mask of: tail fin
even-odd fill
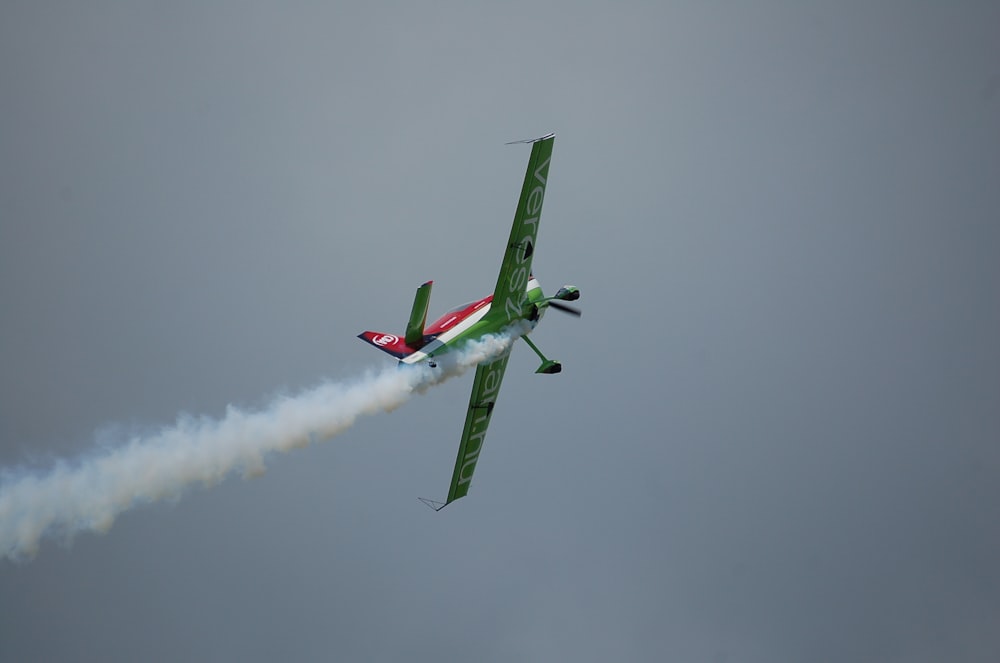
[[[432,285],[434,281],[428,281],[418,287],[404,337],[400,339],[398,335],[372,331],[365,331],[357,336],[379,349],[399,359],[403,358],[415,352],[425,344],[424,332]]]
[[[418,348],[423,344],[424,336],[424,331],[433,281],[429,281],[421,285],[417,290],[410,316],[406,329],[404,340],[406,345],[416,348]]]
[[[399,359],[403,359],[417,350],[408,346],[405,341],[396,335],[372,331],[366,331],[358,335],[359,338],[369,343],[375,347]]]

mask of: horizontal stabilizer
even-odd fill
[[[417,350],[408,346],[403,339],[396,335],[373,331],[366,331],[358,335],[359,338],[367,342],[377,348],[401,360]]]

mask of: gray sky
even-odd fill
[[[471,495],[436,515],[414,498],[446,494],[471,380],[454,380],[329,442],[273,458],[262,478],[190,490],[180,501],[131,510],[108,533],[47,542],[30,564],[0,563],[0,660],[424,660],[989,661],[1000,659],[1000,306],[1000,6],[993,2],[540,4],[338,7],[308,4],[7,2],[0,12],[0,465],[42,468],[120,437],[122,428],[169,426],[180,412],[217,417],[232,403],[254,408],[275,395],[383,365],[385,358],[353,337],[363,329],[402,330],[416,285],[435,279],[431,315],[492,290],[529,150],[504,141],[557,132],[534,272],[549,291],[568,281],[581,287],[582,320],[548,315],[532,338],[565,365],[560,376],[535,376],[535,357],[522,346],[513,355]]]

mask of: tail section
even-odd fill
[[[406,357],[416,351],[416,348],[409,347],[405,342],[405,340],[396,335],[372,331],[366,331],[358,335],[359,338],[367,342],[377,348],[399,359]]]
[[[394,334],[371,331],[365,331],[357,336],[363,340],[398,359],[402,359],[418,350],[426,344],[425,331],[427,313],[433,281],[428,281],[420,286],[417,290],[405,334],[402,338]]]
[[[409,320],[406,329],[404,340],[406,345],[417,348],[423,345],[424,335],[427,313],[433,281],[428,281],[420,286],[416,292]]]

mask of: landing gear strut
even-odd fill
[[[556,361],[547,359],[529,338],[526,335],[521,337],[538,356],[541,359],[542,363],[535,373],[554,374],[561,372],[562,367],[560,363]]]

